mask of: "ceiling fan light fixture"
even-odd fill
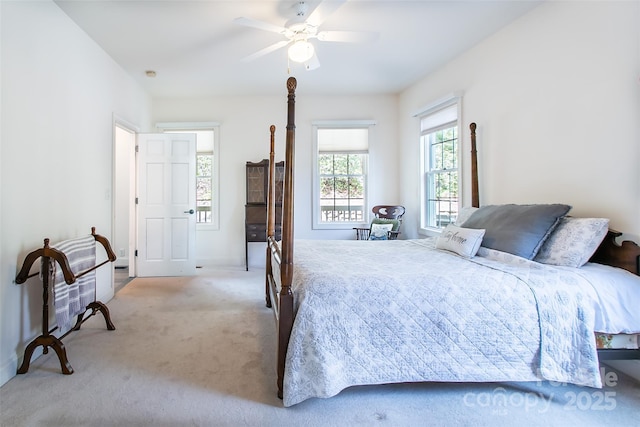
[[[307,61],[313,57],[314,53],[314,46],[309,42],[305,40],[298,40],[289,47],[288,52],[289,59],[295,62],[303,63]]]

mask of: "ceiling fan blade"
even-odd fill
[[[250,55],[243,58],[241,62],[249,62],[268,54],[287,45],[292,41],[288,40],[284,40],[279,42],[278,42],[260,50]]]
[[[320,63],[316,54],[314,50],[314,53],[312,57],[303,65],[305,65],[305,69],[308,71],[314,70],[320,67]]]
[[[245,26],[250,27],[281,34],[285,34],[288,30],[284,27],[279,26],[266,22],[244,17],[240,17],[235,19],[234,18],[234,23]]]
[[[365,32],[343,31],[322,31],[317,34],[317,39],[321,41],[340,42],[353,42],[358,43],[373,42],[379,38],[379,33],[375,32]]]
[[[316,7],[306,20],[307,23],[313,26],[318,27],[326,20],[326,18],[334,12],[346,2],[346,0],[324,0]]]

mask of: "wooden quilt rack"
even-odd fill
[[[49,275],[45,271],[42,275],[43,291],[42,322],[42,334],[29,343],[25,350],[22,364],[16,373],[22,374],[28,371],[33,352],[39,346],[43,346],[43,354],[48,354],[48,347],[53,348],[59,358],[63,374],[72,375],[73,370],[67,358],[65,347],[61,340],[71,332],[79,330],[82,324],[99,311],[103,314],[108,330],[115,330],[107,306],[101,302],[95,300],[88,305],[83,313],[79,314],[75,325],[59,338],[51,334],[59,327],[49,328],[49,287],[56,285],[49,282]],[[44,247],[33,251],[27,255],[20,271],[15,280],[16,284],[22,284],[32,277],[39,276],[39,272],[29,274],[32,265],[38,258],[43,257],[44,265],[48,265],[52,257],[61,268],[66,284],[72,284],[79,278],[109,262],[115,261],[116,257],[107,238],[95,233],[95,227],[91,227],[91,234],[105,249],[108,259],[77,274],[72,273],[66,254],[49,246],[50,239],[44,238]],[[90,309],[91,313],[85,317],[85,315]]]

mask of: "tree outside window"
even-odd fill
[[[364,121],[334,121],[321,124],[316,124],[314,128],[315,135],[314,142],[316,150],[314,172],[314,198],[313,203],[314,215],[314,227],[329,229],[339,229],[349,227],[367,221],[366,208],[367,170],[370,129],[374,122]]]
[[[212,223],[211,209],[212,203],[212,182],[213,160],[213,155],[210,153],[198,153],[196,157],[196,199],[197,223]]]
[[[320,181],[320,198],[321,222],[355,222],[363,220],[364,210],[364,190],[365,186],[364,165],[364,154],[320,154],[318,158]]]
[[[455,221],[458,209],[458,144],[457,125],[431,133],[424,137],[429,147],[429,170],[427,178],[428,227],[442,228]]]
[[[420,115],[420,132],[422,185],[421,204],[421,232],[428,234],[439,230],[456,221],[460,199],[459,140],[459,115],[460,97],[453,97],[437,104],[426,108]]]

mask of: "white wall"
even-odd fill
[[[418,211],[418,121],[410,115],[418,108],[454,91],[464,91],[463,107],[465,168],[468,168],[468,124],[477,121],[481,204],[565,202],[573,206],[572,215],[609,217],[613,228],[628,233],[625,237],[640,241],[640,41],[640,1],[623,2],[547,2],[402,93],[400,99],[399,119],[402,144],[401,173],[402,202],[413,212]],[[404,227],[406,233],[417,235],[417,217],[412,217]],[[467,191],[464,204],[471,202]]]
[[[224,97],[200,99],[154,99],[153,122],[198,121],[215,121],[220,123],[220,175],[221,179],[220,208],[220,230],[198,231],[197,239],[199,264],[244,265],[244,239],[245,165],[247,161],[258,161],[269,157],[270,134],[269,129],[271,124],[276,125],[276,161],[284,160],[284,146],[286,133],[287,93],[285,77],[282,82],[282,96],[242,97]],[[394,204],[400,202],[399,180],[395,170],[398,160],[397,117],[397,97],[388,95],[349,97],[298,95],[296,99],[296,130],[295,237],[304,239],[355,238],[354,230],[312,230],[312,135],[311,122],[317,120],[339,120],[372,119],[377,121],[371,136],[369,162],[370,177],[369,184],[369,204]],[[250,265],[264,265],[265,244],[255,243],[250,245]],[[298,93],[304,90],[304,75],[298,79]]]
[[[149,129],[150,99],[124,71],[52,2],[4,2],[0,4],[2,50],[1,54],[2,68],[1,191],[0,334],[0,385],[14,375],[25,346],[41,332],[42,288],[37,278],[31,279],[24,285],[15,285],[14,279],[27,253],[42,246],[45,236],[53,242],[89,234],[93,225],[100,234],[112,239],[112,195],[113,114]],[[113,295],[112,269],[106,266],[98,270],[97,298],[105,301]]]

